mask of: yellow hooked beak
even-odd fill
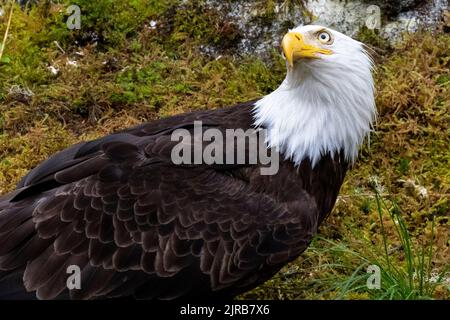
[[[307,44],[304,42],[302,34],[294,32],[288,32],[284,37],[282,41],[282,47],[285,57],[288,62],[289,67],[293,67],[295,61],[299,59],[303,58],[316,59],[321,57],[317,54],[331,55],[333,53],[331,50],[319,48],[315,46]]]

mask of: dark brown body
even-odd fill
[[[261,176],[259,165],[174,165],[169,158],[174,143],[169,137],[175,128],[192,129],[193,120],[203,120],[203,125],[219,129],[252,127],[252,102],[224,109],[196,112],[151,122],[92,142],[78,144],[55,155],[36,168],[22,180],[15,192],[0,198],[0,297],[5,299],[18,298],[81,298],[88,299],[133,296],[137,298],[229,298],[254,287],[270,278],[284,265],[295,258],[305,250],[316,233],[318,225],[331,211],[348,167],[342,155],[324,156],[313,169],[307,159],[298,168],[288,161],[281,160],[277,175]],[[67,268],[70,264],[81,267],[81,290],[66,289]]]

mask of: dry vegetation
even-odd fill
[[[137,123],[195,109],[214,108],[248,100],[265,94],[276,88],[284,73],[284,64],[276,50],[268,64],[254,57],[238,58],[228,55],[216,60],[199,54],[198,46],[206,42],[221,43],[224,47],[232,46],[237,36],[233,27],[225,27],[216,14],[188,2],[185,11],[173,9],[177,1],[97,1],[71,0],[82,8],[82,30],[69,31],[64,23],[67,17],[65,4],[50,4],[44,0],[40,5],[25,10],[15,9],[8,37],[0,64],[0,195],[10,191],[25,173],[53,153],[80,140],[88,140]],[[448,267],[450,263],[450,143],[450,34],[442,32],[433,35],[423,32],[411,36],[397,49],[388,48],[376,35],[366,31],[361,32],[360,38],[382,49],[377,61],[377,100],[379,119],[369,145],[364,146],[358,161],[347,177],[334,212],[320,230],[320,235],[302,257],[282,270],[276,277],[241,298],[338,298],[361,299],[416,298],[450,299]],[[366,269],[369,264],[380,264],[383,274],[381,290],[368,290],[365,285],[367,277]],[[5,33],[7,17],[5,13],[0,19],[0,34]],[[430,279],[430,273],[443,275],[443,279]],[[152,28],[151,21],[156,21],[156,28]]]

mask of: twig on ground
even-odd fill
[[[11,5],[8,21],[3,39],[3,41],[0,50],[0,60],[2,59],[3,53],[5,48],[6,42],[8,35],[11,22],[14,6],[14,5],[13,1],[10,1]]]

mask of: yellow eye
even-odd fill
[[[330,44],[332,43],[332,39],[331,35],[327,32],[326,31],[322,31],[318,34],[318,38],[321,43],[326,44]]]

